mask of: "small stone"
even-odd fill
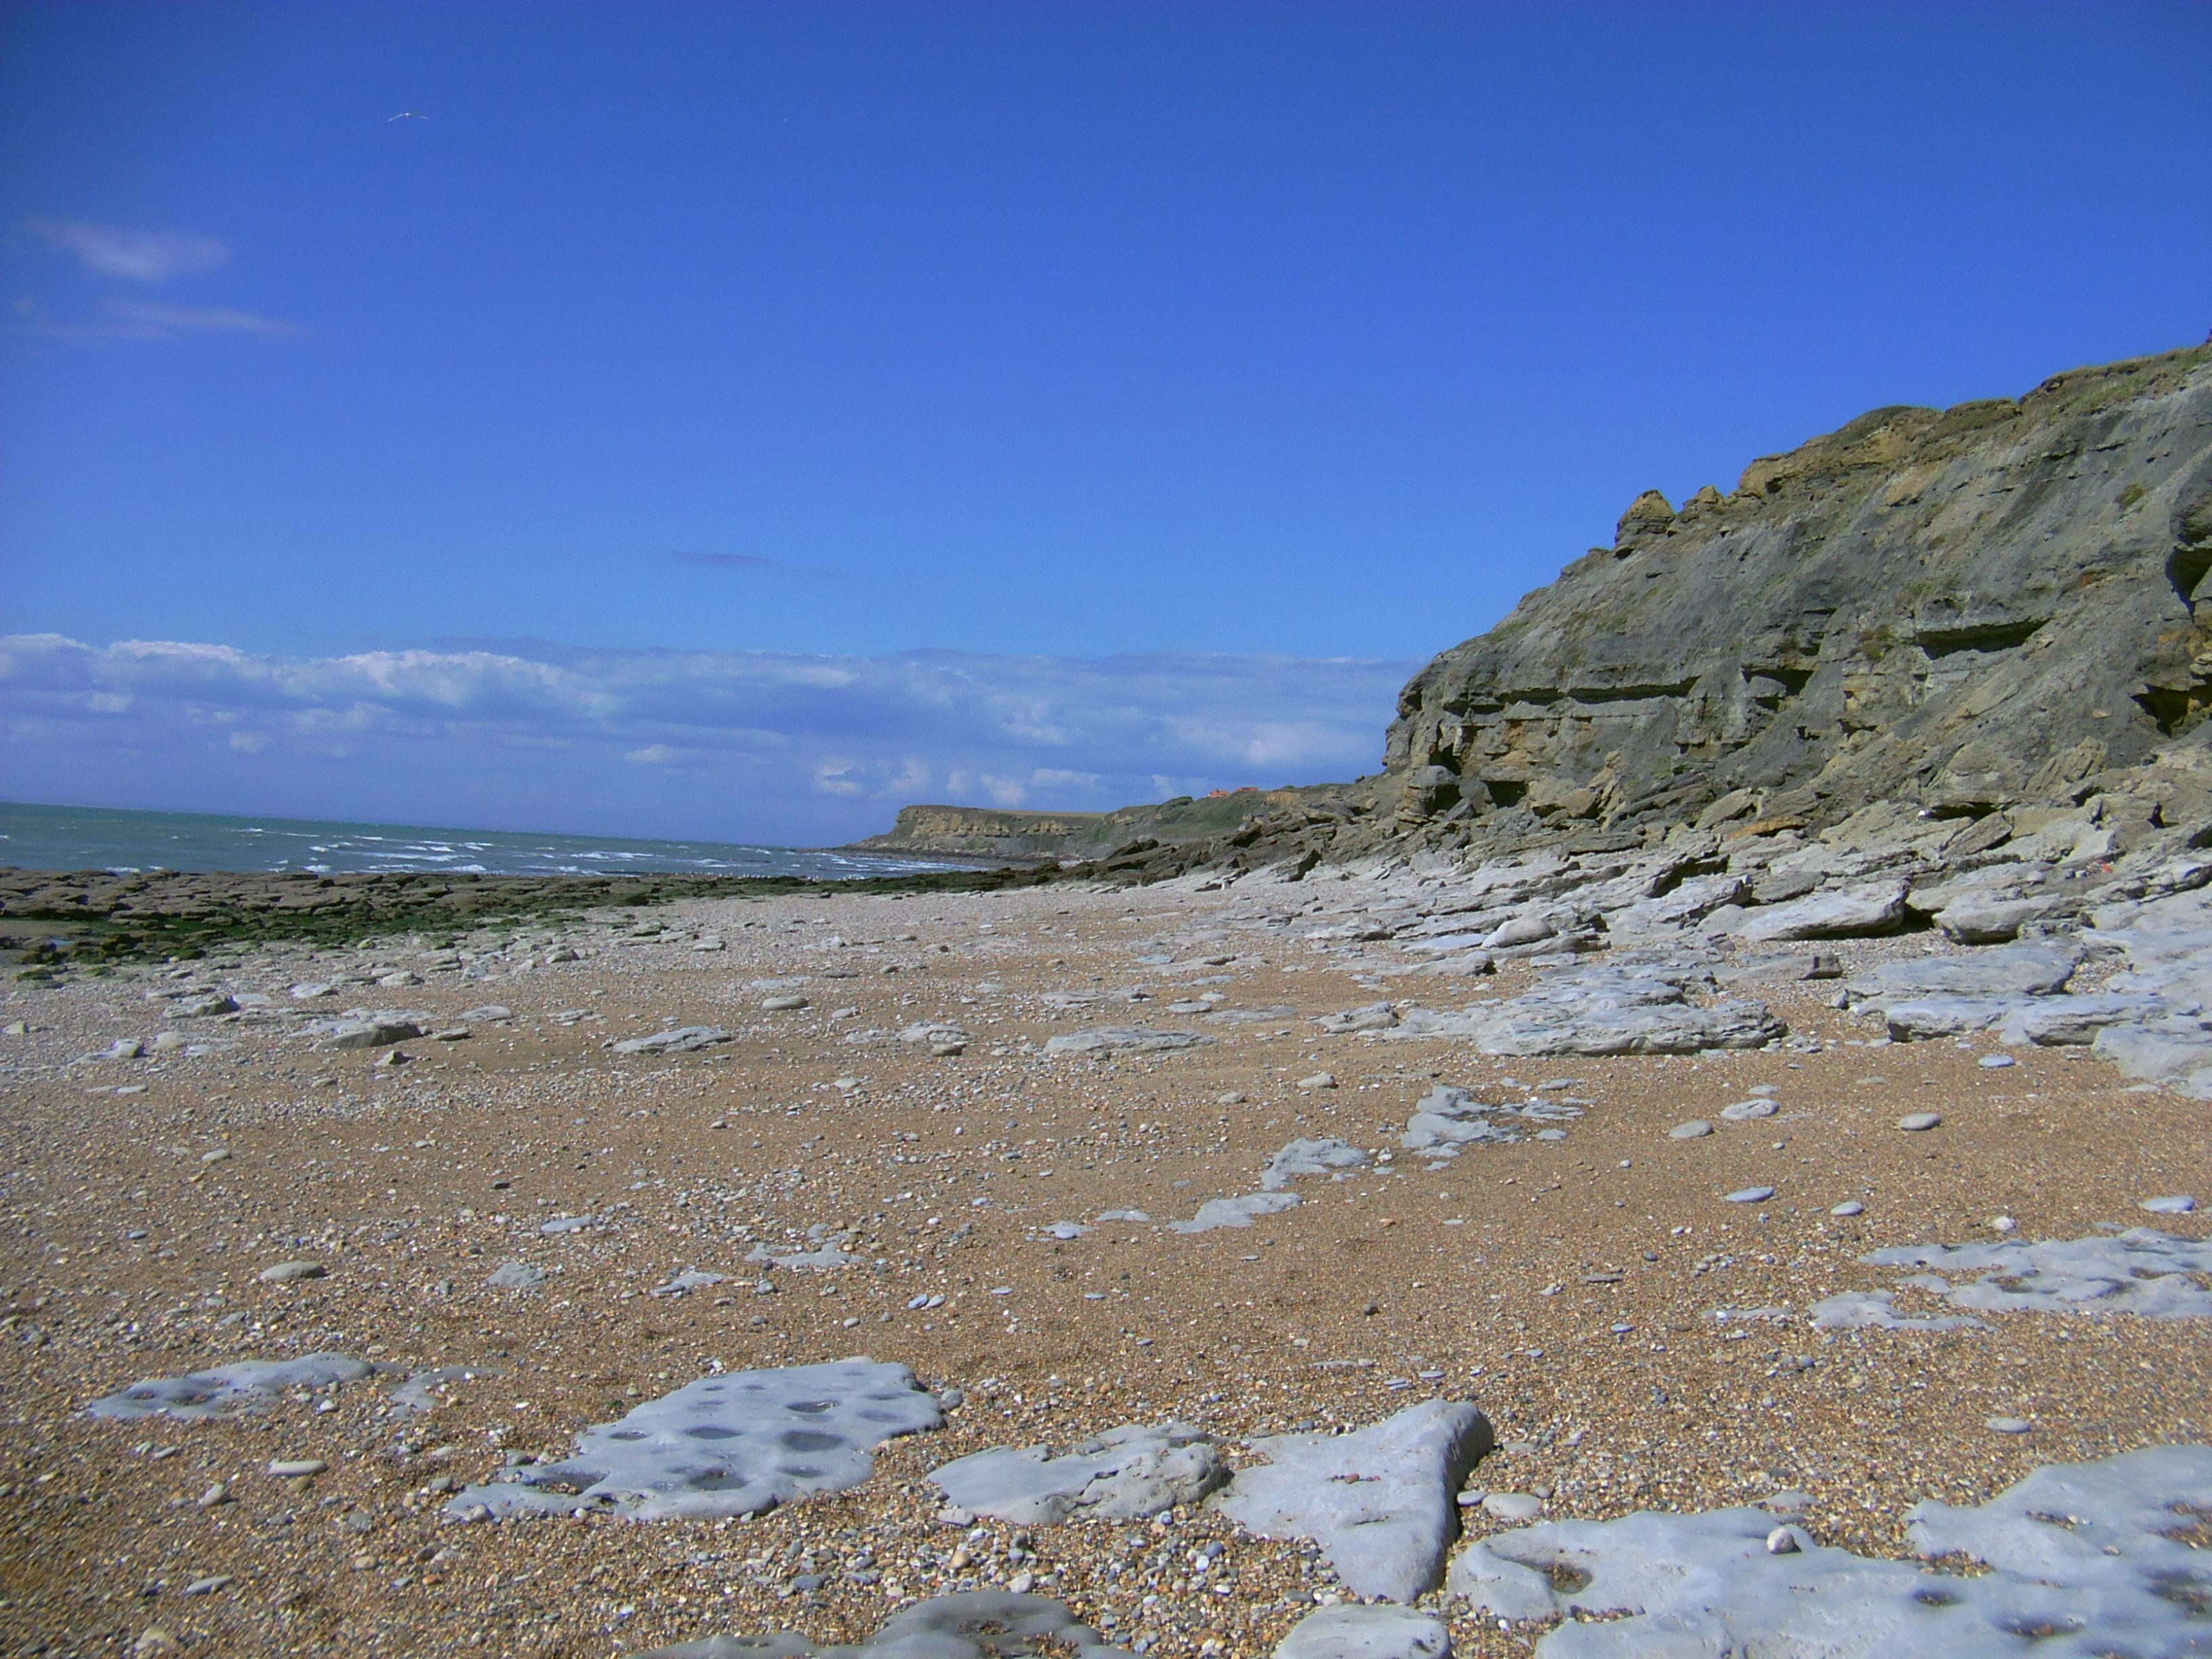
[[[1714,1133],[1714,1126],[1708,1120],[1692,1120],[1673,1127],[1668,1133],[1669,1139],[1685,1140],[1709,1136]]]
[[[1763,1202],[1773,1196],[1776,1189],[1769,1185],[1758,1185],[1738,1189],[1725,1195],[1726,1201],[1739,1204],[1745,1204]]]
[[[2001,1215],[1991,1218],[1989,1224],[1995,1231],[2002,1234],[2008,1235],[2017,1231],[2019,1224],[2013,1217]]]
[[[182,1594],[188,1597],[210,1595],[223,1589],[234,1582],[232,1575],[224,1574],[205,1575],[186,1583]]]
[[[272,1460],[267,1466],[268,1476],[279,1479],[309,1479],[325,1472],[328,1467],[325,1461],[316,1457],[286,1460]]]
[[[328,1270],[322,1262],[312,1261],[290,1261],[278,1263],[263,1270],[258,1276],[262,1283],[281,1284],[325,1277]]]
[[[1774,1116],[1779,1109],[1778,1103],[1771,1098],[1760,1097],[1734,1103],[1723,1109],[1720,1115],[1724,1121],[1742,1121]]]
[[[220,1480],[210,1486],[196,1500],[197,1507],[205,1510],[213,1508],[231,1501],[231,1495],[226,1484]]]
[[[2015,1417],[1998,1416],[1987,1419],[1984,1426],[1993,1432],[2008,1435],[2020,1435],[2030,1432],[2033,1425],[2028,1420]]]
[[[1326,1072],[1320,1072],[1298,1079],[1296,1086],[1302,1090],[1313,1091],[1333,1089],[1337,1086],[1336,1080],[1332,1074]]]
[[[1917,1133],[1931,1130],[1939,1126],[1942,1121],[1941,1115],[1935,1112],[1917,1112],[1906,1115],[1897,1121],[1896,1127],[1901,1131]]]
[[[1792,1554],[1799,1552],[1801,1547],[1795,1529],[1788,1526],[1780,1526],[1770,1531],[1765,1539],[1765,1547],[1768,1553],[1776,1555]]]
[[[1035,1585],[1036,1578],[1032,1571],[1024,1571],[1013,1576],[1007,1583],[1007,1589],[1012,1594],[1018,1595],[1027,1595]]]
[[[789,994],[768,996],[760,1005],[763,1012],[787,1012],[805,1009],[809,1006],[809,998],[800,994]]]
[[[132,1659],[165,1659],[179,1651],[179,1646],[175,1638],[160,1626],[149,1626],[138,1636],[131,1649]]]
[[[2191,1213],[2196,1208],[2196,1201],[2192,1195],[2176,1194],[2156,1197],[2142,1200],[2138,1207],[2148,1213],[2173,1215]]]
[[[1857,1216],[1864,1212],[1865,1206],[1862,1201],[1854,1200],[1844,1201],[1835,1206],[1830,1211],[1831,1215],[1840,1218],[1847,1218]]]
[[[1976,1064],[1983,1069],[2002,1069],[2014,1066],[2016,1063],[2014,1058],[2008,1054],[1994,1054],[1980,1057]]]

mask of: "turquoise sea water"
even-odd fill
[[[409,871],[497,873],[609,875],[663,872],[839,878],[955,867],[936,862],[749,845],[158,812],[0,803],[0,866],[58,870],[83,869],[339,872]]]

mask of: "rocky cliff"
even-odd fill
[[[2021,399],[1875,410],[1789,453],[1753,461],[1731,494],[1707,487],[1677,508],[1653,490],[1630,504],[1611,547],[1592,549],[1487,633],[1442,653],[1406,686],[1386,745],[1399,825],[1510,841],[1577,823],[1610,828],[1784,814],[1828,823],[1884,798],[1952,815],[2064,797],[2201,730],[2212,696],[2212,349],[2202,349],[2057,375]]]
[[[855,844],[854,850],[878,853],[913,853],[975,858],[1020,864],[1062,860],[1097,860],[1115,854],[1229,845],[1250,819],[1273,822],[1288,812],[1303,818],[1306,798],[1332,798],[1339,792],[1326,785],[1316,790],[1244,791],[1200,799],[1185,797],[1102,813],[1040,811],[935,805],[902,807],[891,831]]]
[[[1869,810],[1974,820],[1986,845],[2084,805],[2121,847],[2160,827],[2212,822],[2212,346],[2058,374],[2018,399],[1876,410],[1791,452],[1753,461],[1732,493],[1703,489],[1678,508],[1654,490],[1630,503],[1611,546],[1590,550],[1490,630],[1437,656],[1402,690],[1380,775],[1356,783],[1243,797],[1231,822],[1215,823],[1207,801],[1128,809],[1073,823],[935,825],[934,845],[1095,860],[1100,872],[1150,879],[1202,865],[1235,871],[1405,850],[1629,849],[1684,828],[1822,832]],[[933,836],[893,835],[871,846],[927,846]]]

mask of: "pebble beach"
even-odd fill
[[[1934,933],[1827,941],[1800,963],[1692,995],[1704,1006],[1755,994],[1777,1036],[1687,1053],[1504,1056],[1464,1036],[1423,1036],[1420,1011],[1510,1006],[1576,964],[1536,947],[1437,963],[1370,922],[1450,882],[1346,872],[1326,880],[706,899],[326,948],[239,946],[6,990],[5,1406],[0,1413],[0,1627],[12,1652],[621,1653],[781,1630],[852,1643],[929,1597],[994,1589],[1055,1600],[1113,1647],[1157,1655],[1265,1654],[1317,1609],[1366,1601],[1324,1539],[1262,1535],[1218,1489],[1147,1516],[1018,1524],[951,1503],[933,1472],[994,1447],[1066,1451],[1126,1425],[1182,1424],[1206,1438],[1224,1480],[1269,1462],[1268,1436],[1353,1435],[1434,1401],[1479,1411],[1486,1448],[1444,1497],[1451,1552],[1530,1524],[1766,1506],[1811,1546],[1907,1560],[1914,1504],[1979,1505],[2037,1470],[2206,1438],[2212,1324],[2095,1309],[1960,1316],[1942,1279],[1862,1260],[1881,1250],[2112,1238],[2135,1229],[2194,1249],[2212,1146],[2201,1103],[2069,1044],[2003,1043],[1992,1030],[1907,1043],[1837,990],[1893,963],[1975,955]],[[907,1370],[940,1425],[860,1447],[865,1479],[741,1514],[641,1520],[594,1501],[514,1517],[465,1501],[570,1456],[581,1434],[702,1379],[860,1358]],[[137,1382],[324,1354],[361,1364],[202,1417],[87,1413]],[[1464,1654],[1527,1654],[1561,1620],[1501,1617],[1434,1583],[1408,1598]],[[2152,1263],[2201,1297],[2207,1277],[2187,1255]]]

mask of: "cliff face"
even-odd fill
[[[1832,821],[1881,798],[1960,814],[2066,795],[2175,741],[2203,742],[2212,682],[2212,348],[2058,375],[2020,400],[1877,410],[1787,454],[1753,462],[1732,495],[1704,489],[1677,510],[1652,491],[1629,507],[1613,547],[1591,550],[1489,632],[1441,654],[1405,687],[1386,745],[1395,793],[1378,802],[1403,832],[1488,840],[1768,814]]]
[[[891,831],[855,844],[860,851],[951,854],[1020,863],[1064,859],[1095,859],[1142,843],[1139,851],[1202,846],[1238,833],[1248,819],[1297,811],[1304,795],[1330,793],[1322,791],[1249,791],[1200,799],[1181,798],[1156,805],[1128,806],[1110,813],[1062,812],[922,805],[902,807]]]

